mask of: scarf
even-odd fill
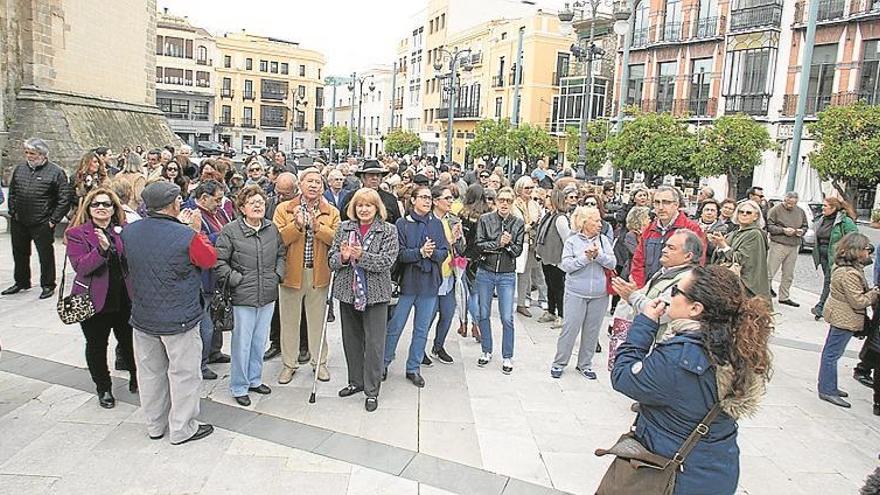
[[[700,322],[695,320],[687,319],[677,319],[669,322],[662,334],[661,334],[657,340],[659,342],[663,342],[679,334],[699,332],[700,328]]]
[[[351,260],[351,265],[353,270],[352,285],[352,291],[354,296],[353,303],[354,309],[361,312],[365,311],[367,304],[367,278],[364,269],[360,267],[356,260]],[[350,246],[366,246],[374,233],[372,225],[365,236],[361,238],[360,230],[357,228],[349,233],[348,242]]]

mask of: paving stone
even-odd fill
[[[399,475],[415,455],[410,451],[387,445],[382,444],[340,433],[333,433],[329,438],[311,452],[395,475]]]
[[[507,477],[491,473],[461,464],[436,458],[422,454],[417,454],[408,465],[401,475],[406,478],[420,481],[429,485],[456,493],[464,493],[476,495],[497,495],[501,493],[507,482]]]

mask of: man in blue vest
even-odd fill
[[[214,431],[211,425],[198,423],[195,418],[199,413],[202,343],[199,331],[199,323],[203,316],[203,301],[201,297],[201,271],[210,269],[216,261],[217,255],[209,240],[200,232],[201,217],[197,210],[181,211],[180,189],[173,182],[160,181],[147,186],[141,194],[149,215],[143,220],[127,225],[122,232],[132,289],[131,325],[134,329],[135,358],[139,372],[140,397],[150,439],[161,439],[168,430],[171,443],[176,445],[206,437]]]

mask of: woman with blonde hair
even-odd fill
[[[713,232],[707,233],[707,238],[715,247],[713,258],[714,263],[724,265],[739,273],[740,277],[748,292],[753,296],[763,296],[770,302],[770,285],[767,266],[768,252],[768,241],[764,230],[765,224],[761,209],[755,201],[747,200],[737,206],[734,216],[734,224],[740,227],[735,232],[725,235],[719,232]]]
[[[127,157],[123,169],[115,175],[114,180],[119,180],[130,184],[132,191],[128,201],[126,203],[131,209],[135,210],[140,206],[142,192],[145,187],[147,182],[146,177],[143,172],[143,161],[138,153],[130,153]]]
[[[114,192],[104,187],[95,187],[83,197],[82,204],[65,236],[67,243],[67,255],[76,275],[70,294],[88,294],[95,311],[95,315],[80,323],[86,342],[86,360],[92,379],[95,384],[100,406],[109,409],[115,407],[115,399],[111,391],[112,385],[107,363],[107,351],[109,335],[113,332],[119,345],[119,353],[130,372],[129,391],[135,394],[138,389],[132,343],[132,328],[129,323],[131,310],[130,289],[126,266],[125,253],[121,233],[126,222],[122,204]]]
[[[71,198],[70,203],[72,207],[69,216],[76,215],[84,201],[85,196],[92,190],[106,185],[109,181],[106,167],[102,161],[94,151],[88,151],[81,156],[75,172],[70,177]]]
[[[560,268],[564,243],[572,233],[570,221],[567,214],[568,208],[564,191],[554,188],[549,195],[550,208],[537,227],[536,244],[536,254],[540,261],[547,289],[547,313],[538,319],[539,323],[552,322],[551,328],[558,328],[562,326],[564,311],[563,299],[565,288],[565,272]]]

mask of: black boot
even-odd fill
[[[131,371],[130,374],[129,389],[130,393],[135,394],[137,394],[139,390],[137,375],[135,371]]]

